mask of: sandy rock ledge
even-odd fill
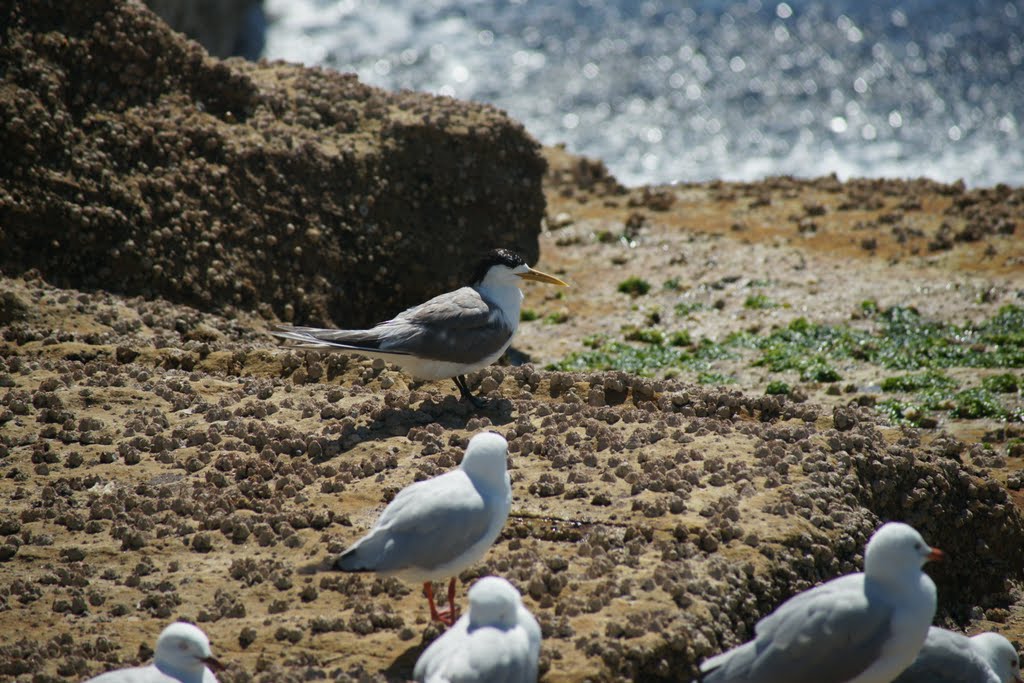
[[[0,496],[4,501],[0,535],[0,674],[23,680],[66,680],[145,658],[160,625],[176,617],[196,620],[210,633],[218,654],[233,665],[224,680],[402,680],[437,627],[427,623],[419,590],[394,580],[296,571],[355,540],[400,487],[454,467],[472,433],[491,428],[508,437],[515,499],[509,523],[485,562],[461,575],[460,592],[483,573],[500,573],[519,587],[544,628],[544,680],[676,680],[702,657],[748,637],[757,618],[794,592],[859,566],[862,544],[881,519],[905,519],[950,555],[949,563],[929,569],[940,587],[940,619],[957,623],[1010,606],[1021,571],[1022,518],[1002,487],[985,479],[981,453],[949,438],[922,445],[917,431],[880,425],[873,413],[612,373],[544,373],[531,366],[489,369],[473,379],[494,404],[482,414],[470,413],[444,385],[409,386],[401,375],[369,363],[275,349],[252,316],[231,320],[165,302],[56,289],[41,282],[4,278],[4,340],[0,363]]]

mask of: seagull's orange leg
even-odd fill
[[[458,616],[458,610],[455,602],[456,594],[456,578],[452,577],[449,583],[447,595],[448,599],[448,606],[445,610],[440,610],[438,614],[441,622],[450,627],[454,624]]]
[[[427,598],[430,611],[431,620],[444,623],[444,620],[438,611],[434,599],[432,582],[428,581],[424,583],[423,587]]]

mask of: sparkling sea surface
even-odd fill
[[[755,180],[771,175],[862,177],[928,177],[943,181],[964,180],[969,186],[1024,185],[1024,0],[904,0],[897,2],[798,0],[779,2],[550,0],[546,2],[523,0],[266,0],[270,19],[265,56],[357,73],[363,81],[388,89],[413,89],[491,103],[509,112],[543,143],[565,142],[570,150],[601,159],[627,185],[712,179]]]

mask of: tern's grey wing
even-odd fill
[[[367,330],[352,330],[291,326],[281,325],[276,330],[270,331],[272,335],[291,342],[293,346],[300,348],[317,349],[341,351],[378,351],[381,343],[380,326]],[[401,353],[399,350],[391,353]]]
[[[1001,683],[996,675],[985,661],[972,648],[970,639],[966,636],[936,627],[931,626],[924,645],[914,662],[893,683]]]
[[[856,582],[844,577],[800,594],[782,605],[758,624],[754,640],[708,660],[701,665],[704,683],[728,683],[734,681],[753,683],[841,683],[853,679],[877,660],[891,632],[892,608],[888,605],[869,602],[863,590],[857,590]]]
[[[456,470],[430,480],[415,483],[402,490],[386,508],[372,530],[338,558],[336,565],[339,569],[351,571],[368,570],[382,572],[392,572],[410,568],[431,570],[452,562],[484,537],[490,526],[492,513],[496,508],[493,501],[485,500],[462,470]]]
[[[465,287],[439,296],[404,312],[395,318],[373,329],[381,334],[379,348],[384,351],[396,351],[434,360],[458,363],[472,363],[497,353],[506,345],[514,331],[505,320],[499,308],[486,300],[474,288]]]

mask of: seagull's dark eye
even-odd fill
[[[915,542],[915,550],[921,551],[923,548],[922,544],[919,542]]]

